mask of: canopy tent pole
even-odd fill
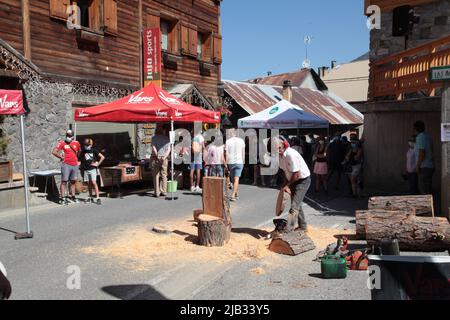
[[[30,228],[29,205],[29,190],[28,175],[26,157],[25,139],[24,128],[24,116],[22,113],[20,116],[21,139],[22,145],[23,170],[24,181],[25,205],[27,233],[18,233],[14,236],[16,240],[21,239],[28,239],[33,238],[33,234]]]
[[[170,135],[171,155],[171,181],[172,185],[171,192],[171,197],[169,200],[173,201],[179,199],[174,197],[174,122],[172,118],[171,120],[171,130]]]

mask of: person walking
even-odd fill
[[[344,162],[344,164],[347,168],[346,171],[349,177],[351,185],[352,193],[353,198],[359,198],[359,188],[360,176],[362,168],[362,148],[360,142],[357,140],[351,140],[351,149],[348,153]]]
[[[286,140],[285,141],[280,137],[275,139],[275,144],[277,148],[279,157],[279,164],[280,168],[284,173],[285,182],[282,187],[282,190],[291,196],[291,206],[288,218],[288,228],[292,231],[298,229],[307,232],[307,224],[302,206],[305,197],[311,185],[311,173],[304,159],[297,151],[290,147]]]
[[[205,141],[203,136],[200,131],[192,140],[192,148],[191,146],[192,155],[190,167],[190,187],[191,185],[190,191],[193,193],[202,193],[202,190],[200,186],[201,178],[201,172],[203,169],[203,154],[205,147]],[[195,184],[194,182],[195,179]]]
[[[418,182],[418,175],[416,170],[417,166],[417,158],[415,148],[416,137],[414,136],[409,139],[408,144],[409,142],[409,147],[406,156],[406,176],[409,186],[409,195],[419,195]]]
[[[319,137],[317,146],[315,151],[314,158],[315,162],[314,167],[314,173],[316,176],[316,184],[315,191],[316,193],[320,192],[321,185],[327,195],[328,193],[328,183],[327,185],[328,177],[328,147],[326,144],[324,137]]]
[[[78,160],[81,149],[80,143],[74,139],[74,135],[72,130],[68,130],[65,135],[65,139],[59,142],[52,152],[52,154],[62,162],[61,167],[60,204],[68,204],[70,201],[76,203],[80,202],[76,198],[76,185],[79,169],[79,164]],[[66,192],[69,190],[70,198],[67,197]],[[68,187],[68,183],[70,180],[70,187]]]
[[[169,137],[168,137],[166,128],[162,126],[157,127],[156,135],[152,139],[152,148],[151,165],[153,178],[154,190],[154,197],[157,198],[166,196],[167,185],[168,167],[168,160],[171,150],[171,146]]]
[[[419,191],[421,195],[433,195],[433,176],[435,171],[433,149],[433,145],[431,136],[425,132],[425,123],[422,121],[418,121],[414,124],[414,128],[417,134],[415,148],[417,162],[416,163],[416,171],[418,175],[418,181]]]
[[[244,165],[245,153],[245,144],[244,140],[236,136],[236,129],[230,129],[229,134],[231,138],[227,140],[226,145],[226,157],[225,157],[233,189],[230,201],[235,201],[239,199],[238,193],[240,177],[241,177]]]
[[[88,188],[89,194],[88,202],[94,203],[93,190],[95,191],[95,203],[99,205],[101,204],[101,201],[99,193],[99,188],[97,183],[98,169],[105,158],[99,151],[93,148],[94,142],[93,140],[88,138],[84,140],[84,145],[82,150],[80,154],[80,163],[81,161],[80,169],[83,174],[84,182],[88,184]]]
[[[210,176],[215,177],[224,177],[224,167],[226,164],[225,158],[224,145],[217,145],[216,142],[216,137],[213,136],[211,139],[211,142],[208,147],[208,156],[211,168],[210,172]]]
[[[334,174],[337,173],[337,178],[335,190],[339,190],[343,173],[343,168],[342,163],[345,159],[347,152],[346,147],[343,143],[340,136],[338,134],[330,144],[328,148],[328,154],[329,170],[328,181],[330,181]]]

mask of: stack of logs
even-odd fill
[[[426,196],[379,197],[370,198],[368,211],[356,211],[356,230],[358,239],[367,240],[369,245],[380,246],[397,238],[401,250],[405,251],[428,252],[438,252],[445,251],[450,249],[450,224],[447,218],[435,218],[434,213],[433,198],[430,194]]]
[[[198,244],[204,246],[210,247],[223,246],[230,241],[232,224],[229,199],[227,189],[227,184],[225,178],[205,177],[203,180],[203,210],[194,210],[194,219],[198,225]]]

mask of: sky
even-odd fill
[[[269,70],[275,74],[301,69],[306,56],[304,38],[307,34],[312,37],[312,41],[308,48],[308,57],[311,61],[311,67],[316,69],[321,66],[330,66],[332,60],[342,63],[348,62],[366,53],[369,49],[369,31],[366,25],[366,19],[363,14],[364,0],[279,0],[275,1],[265,0],[224,0],[222,4],[221,19],[223,42],[223,55],[222,78],[226,80],[245,80],[266,75]]]

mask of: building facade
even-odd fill
[[[372,193],[383,194],[406,193],[408,189],[400,174],[405,171],[406,163],[405,155],[408,148],[408,139],[414,134],[413,125],[416,120],[423,120],[432,137],[434,146],[434,156],[436,171],[434,177],[434,191],[436,207],[444,215],[448,215],[448,165],[446,159],[450,156],[441,142],[440,132],[441,124],[450,120],[443,117],[442,98],[444,82],[430,82],[430,68],[450,65],[450,1],[442,0],[392,1],[382,0],[365,0],[366,14],[372,14],[371,19],[378,20],[378,28],[373,29],[370,34],[370,70],[368,103],[360,108],[365,117],[365,152],[366,156],[365,171],[366,186]]]
[[[92,135],[110,143],[110,146],[103,146],[111,158],[119,160],[143,157],[149,148],[148,129],[147,125],[83,124],[75,125],[73,118],[74,108],[81,106],[91,106],[112,101],[132,93],[143,85],[143,31],[147,28],[159,28],[162,36],[162,82],[163,88],[190,103],[209,109],[215,108],[218,103],[218,84],[221,78],[221,62],[220,1],[208,0],[46,0],[0,0],[0,89],[22,89],[29,111],[25,121],[26,129],[28,165],[31,170],[53,169],[59,165],[50,154],[55,144],[68,128],[76,129],[79,136]],[[13,160],[16,168],[21,168],[20,145],[18,121],[13,117],[3,118],[2,129],[3,141],[7,141],[4,157]],[[122,150],[114,150],[114,144]]]

